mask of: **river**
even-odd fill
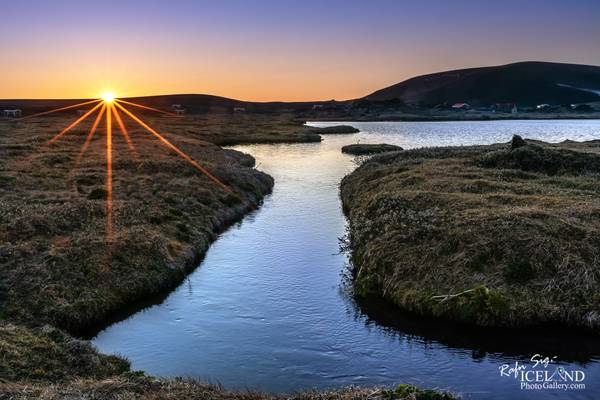
[[[555,142],[566,139],[587,140],[600,137],[600,121],[562,121],[416,122],[371,122],[349,123],[362,131],[356,135],[325,135],[322,143],[234,146],[237,150],[254,155],[258,168],[276,178],[274,190],[261,207],[221,235],[209,250],[203,262],[181,285],[158,304],[151,305],[99,332],[92,342],[103,352],[121,354],[131,360],[133,369],[141,369],[152,375],[195,377],[234,389],[253,389],[274,392],[289,392],[312,388],[331,388],[350,385],[374,386],[407,383],[461,393],[465,398],[502,399],[512,396],[519,399],[555,398],[566,399],[593,398],[600,393],[600,354],[597,337],[560,331],[513,332],[496,335],[436,321],[425,321],[391,312],[382,312],[378,305],[357,305],[349,294],[347,279],[348,256],[340,251],[340,239],[344,236],[346,225],[339,199],[339,181],[356,167],[353,157],[341,154],[340,147],[353,143],[392,143],[408,148],[428,146],[480,144],[508,141],[513,134]],[[499,375],[502,364],[527,363],[533,354],[558,355],[556,363],[568,369],[582,370],[585,374],[585,390],[521,390],[516,379]],[[314,123],[315,127],[337,123]]]

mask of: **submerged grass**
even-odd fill
[[[502,145],[421,149],[375,156],[344,179],[340,188],[344,209],[349,218],[349,236],[357,295],[385,297],[405,310],[485,326],[521,326],[555,322],[600,331],[600,167],[599,142],[550,144],[528,141],[519,146]]]

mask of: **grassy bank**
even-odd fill
[[[600,186],[598,178],[600,171],[600,142],[550,144],[528,141],[525,145],[512,149],[510,144],[486,146],[422,149],[378,155],[367,161],[342,181],[341,192],[344,209],[349,219],[349,243],[352,251],[356,295],[383,297],[407,311],[485,326],[521,326],[550,323],[600,330],[600,218]]]
[[[133,374],[128,377],[123,376],[110,379],[98,380],[80,380],[67,384],[61,384],[48,386],[36,385],[10,384],[0,385],[0,399],[23,400],[35,398],[54,399],[74,399],[105,400],[138,399],[142,400],[169,399],[186,400],[190,399],[235,400],[451,400],[456,397],[446,393],[430,390],[422,390],[410,385],[400,385],[393,390],[381,389],[348,388],[336,390],[303,392],[290,395],[274,395],[247,391],[241,392],[226,391],[219,387],[205,384],[192,380],[177,379],[173,380],[159,379],[142,376],[135,376]]]
[[[0,125],[0,235],[2,239],[0,281],[1,294],[0,315],[3,319],[24,324],[51,324],[74,332],[100,322],[125,305],[175,286],[196,266],[210,243],[221,230],[257,206],[265,194],[269,193],[273,184],[272,178],[254,169],[254,158],[238,152],[223,149],[198,137],[181,126],[183,120],[157,119],[154,124],[170,139],[230,188],[231,193],[221,188],[129,121],[131,139],[135,146],[135,154],[129,151],[126,141],[115,132],[113,148],[113,236],[111,244],[107,241],[105,171],[105,135],[101,126],[80,164],[76,165],[76,159],[90,126],[78,127],[50,147],[45,143],[67,123],[68,119],[59,117]],[[171,120],[175,126],[166,129]]]

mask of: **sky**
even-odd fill
[[[600,65],[600,1],[594,0],[505,0],[501,1],[449,0],[390,1],[386,0],[196,0],[144,1],[0,0],[0,98],[89,98],[109,90],[120,96],[132,96],[183,93],[203,93],[254,101],[302,101],[356,98],[417,75],[458,68],[504,64],[517,61],[536,60]]]

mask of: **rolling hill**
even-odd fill
[[[410,104],[433,106],[438,104],[464,102],[474,105],[488,105],[496,103],[515,103],[521,106],[530,106],[543,103],[554,104],[580,103],[600,101],[600,67],[596,66],[542,62],[521,62],[499,66],[474,68],[436,73],[415,77],[375,92],[365,97],[366,100],[379,101],[398,99]]]

